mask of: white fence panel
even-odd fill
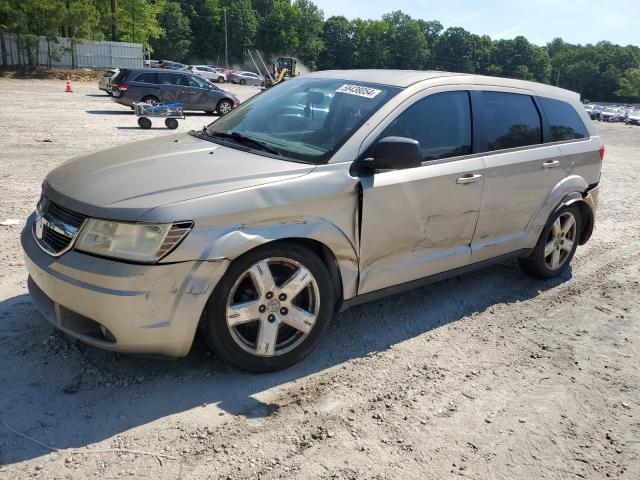
[[[31,37],[29,42],[25,36],[22,41],[14,34],[5,34],[0,37],[7,66],[25,66],[30,64],[29,48],[31,48],[31,57],[35,60],[36,66],[73,67],[75,62],[75,67],[106,68],[138,68],[143,66],[143,49],[142,44],[121,42],[83,40],[73,40],[61,37],[49,41],[44,37]],[[4,58],[0,55],[0,66],[4,66]]]

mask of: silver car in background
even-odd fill
[[[426,71],[349,70],[311,73],[268,89],[201,130],[157,137],[78,157],[52,170],[43,181],[42,195],[21,236],[28,272],[30,293],[40,312],[60,330],[91,345],[115,351],[185,356],[189,351],[197,331],[219,356],[242,369],[273,372],[299,362],[318,345],[334,314],[351,306],[515,257],[526,273],[545,280],[564,274],[578,246],[589,240],[594,224],[604,147],[577,94],[546,85],[509,79]]]
[[[101,75],[99,81],[99,86],[98,86],[100,90],[104,91],[110,95],[112,94],[112,84],[113,80],[118,74],[121,69],[109,69],[104,71]]]
[[[262,76],[252,72],[244,71],[234,71],[227,76],[228,81],[233,83],[237,83],[243,85],[252,85],[259,86],[263,85],[265,80]]]

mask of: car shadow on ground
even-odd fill
[[[111,97],[111,95],[105,93],[99,94],[101,93],[87,93],[89,94],[85,94],[85,96],[90,97]]]
[[[522,273],[515,262],[506,262],[489,268],[353,308],[338,315],[318,348],[300,364],[281,372],[258,375],[239,371],[224,364],[197,342],[188,357],[177,360],[139,357],[105,352],[73,342],[55,331],[36,311],[27,294],[0,301],[0,379],[3,389],[0,399],[0,418],[13,428],[56,448],[82,447],[171,415],[208,405],[210,409],[198,415],[218,419],[218,413],[256,418],[270,416],[278,407],[255,398],[271,388],[301,379],[356,358],[361,358],[484,310],[496,304],[525,301],[572,278],[570,268],[560,278],[544,281],[529,278]],[[0,463],[8,464],[30,459],[47,453],[46,449],[16,435],[0,423]]]
[[[133,115],[135,111],[131,110],[86,110],[86,113],[96,115]]]

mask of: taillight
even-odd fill
[[[234,98],[233,103],[233,108],[236,108],[238,105],[238,103]]]
[[[125,83],[118,83],[114,85],[115,88],[122,91],[126,91],[128,89],[129,85]]]
[[[606,146],[602,145],[599,150],[600,160],[602,161],[604,157],[605,151],[605,147]]]

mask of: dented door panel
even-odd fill
[[[360,280],[359,295],[466,265],[470,259],[470,245],[477,221],[485,179],[467,184],[458,184],[458,179],[466,175],[483,175],[483,158],[476,158],[450,160],[435,164],[426,164],[419,168],[380,173],[362,180],[363,196],[360,261]]]

